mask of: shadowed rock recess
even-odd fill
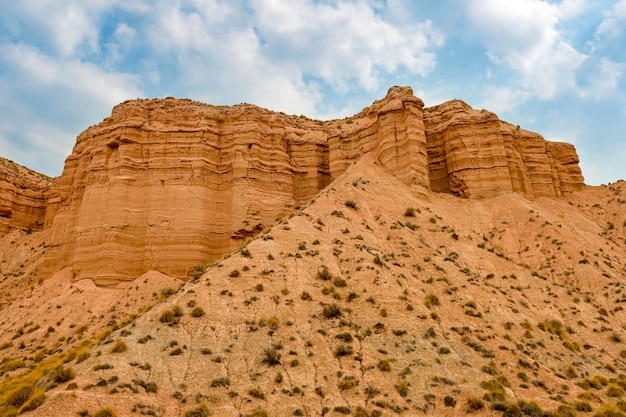
[[[217,259],[248,238],[312,198],[363,156],[369,153],[380,167],[406,184],[418,195],[430,190],[470,198],[487,198],[516,192],[528,198],[558,197],[584,187],[576,151],[571,144],[547,142],[539,135],[501,121],[493,112],[475,110],[458,99],[426,109],[409,87],[391,87],[386,97],[348,119],[320,121],[278,113],[247,104],[225,107],[178,99],[130,100],[115,107],[107,119],[81,133],[60,177],[53,181],[24,175],[16,182],[5,168],[0,175],[0,234],[12,228],[50,228],[50,237],[43,269],[45,276],[68,266],[72,268],[74,279],[91,278],[99,285],[107,286],[136,277],[151,269],[176,277],[187,277],[190,265]]]

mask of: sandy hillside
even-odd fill
[[[19,272],[37,268],[46,239],[45,232],[15,232],[2,238],[2,290],[0,416],[19,411],[32,416],[102,415],[108,406],[119,415],[212,416],[305,416],[480,415],[610,415],[601,411],[623,412],[626,377],[625,317],[622,305],[626,278],[626,184],[622,182],[600,187],[586,187],[562,199],[541,197],[533,200],[514,193],[475,201],[432,192],[417,193],[365,156],[299,210],[270,227],[222,260],[196,270],[186,283],[152,271],[116,288],[100,288],[88,280],[75,281],[67,268],[46,280],[22,280]]]

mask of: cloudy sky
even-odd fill
[[[383,96],[391,85],[410,85],[428,107],[458,97],[475,108],[492,110],[505,120],[540,133],[550,140],[564,140],[576,144],[587,184],[609,183],[626,176],[626,0],[335,0],[0,0],[0,155],[52,176],[58,176],[79,132],[109,116],[112,106],[126,99],[142,97],[186,97],[214,104],[252,103],[278,111],[324,119],[350,116]]]

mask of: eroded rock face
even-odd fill
[[[33,230],[39,230],[44,227],[46,220],[46,203],[52,180],[45,176],[34,172],[11,161],[0,157],[0,238],[12,229]]]
[[[571,145],[548,143],[538,135],[501,122],[494,113],[474,110],[458,100],[426,109],[410,88],[392,87],[386,97],[351,118],[325,122],[273,112],[248,104],[222,108],[187,100],[131,100],[114,107],[111,117],[81,133],[56,187],[48,193],[53,217],[50,242],[43,275],[71,265],[76,279],[90,278],[102,286],[137,277],[148,270],[157,270],[172,276],[185,277],[191,266],[217,259],[237,246],[245,239],[312,198],[358,159],[369,153],[382,167],[419,192],[430,190],[474,198],[517,192],[529,197],[558,196],[583,186],[575,150]]]
[[[464,197],[477,198],[492,197],[513,192],[519,193],[531,198],[543,196],[554,197],[579,189],[583,186],[583,178],[578,164],[579,160],[574,147],[570,144],[548,142],[538,134],[521,129],[501,120],[492,112],[475,110],[463,102],[455,100],[425,110],[424,122],[426,131],[431,190],[456,194]]]

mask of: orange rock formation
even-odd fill
[[[51,179],[5,159],[0,158],[0,237],[5,235],[11,229],[38,230],[44,228],[46,216],[46,204],[50,187],[52,183]]]
[[[43,276],[71,265],[76,279],[90,278],[102,286],[137,277],[148,270],[157,270],[172,276],[185,277],[191,265],[219,258],[246,238],[308,201],[361,157],[369,153],[379,165],[421,194],[429,190],[473,198],[484,198],[515,192],[532,199],[540,196],[557,197],[583,187],[583,180],[573,145],[547,142],[539,135],[500,121],[494,113],[474,110],[462,101],[452,101],[427,109],[408,87],[391,87],[386,97],[351,118],[324,122],[277,113],[248,104],[225,107],[178,99],[134,100],[117,105],[109,118],[80,134],[56,186],[20,187],[4,174],[0,178],[0,215],[7,219],[7,213],[25,213],[4,224],[15,227],[51,224],[51,234]],[[22,190],[21,194],[10,191],[16,186]]]
[[[538,134],[524,130],[502,121],[492,112],[475,110],[461,101],[455,100],[426,109],[424,120],[426,132],[429,161],[430,184],[433,191],[453,193],[464,197],[479,198],[489,197],[516,192],[531,198],[543,196],[556,197],[580,189],[584,183],[574,146],[570,144],[549,142]]]

